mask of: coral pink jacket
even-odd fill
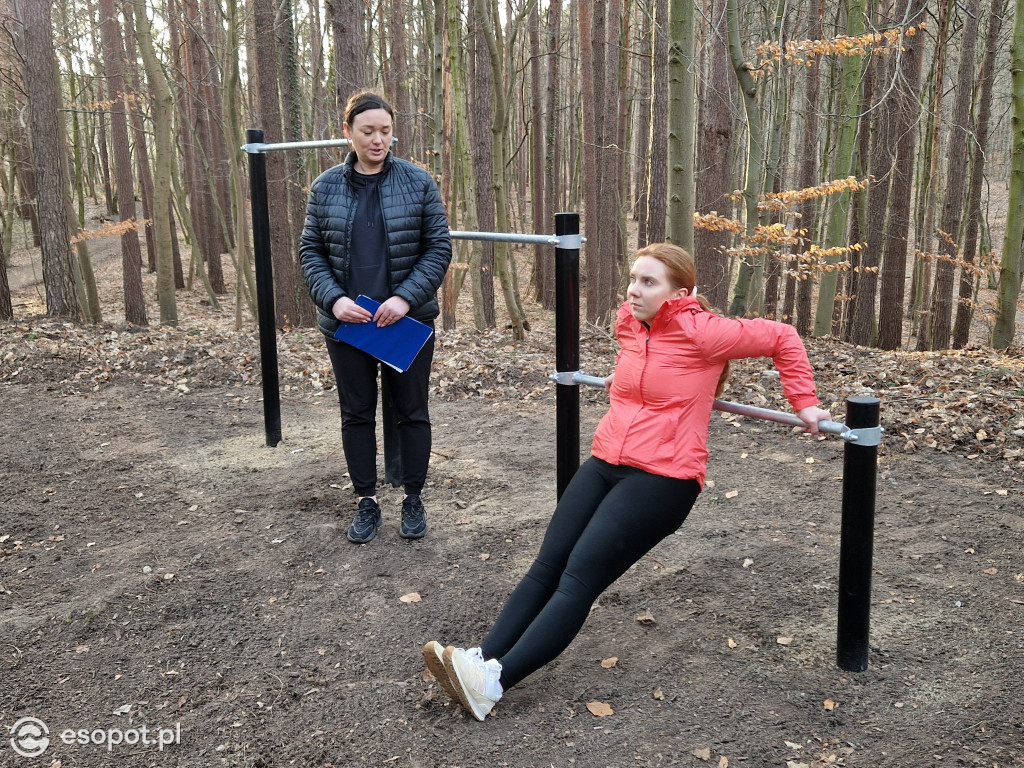
[[[812,373],[804,345],[792,325],[761,319],[730,319],[703,310],[695,297],[687,296],[664,303],[648,327],[634,318],[626,302],[617,313],[616,334],[621,346],[610,391],[610,409],[600,421],[593,440],[592,455],[612,464],[633,466],[658,475],[684,479],[695,479],[703,485],[706,472],[708,429],[716,385],[727,360],[763,356],[771,357],[780,374],[784,394],[794,411],[818,404]]]

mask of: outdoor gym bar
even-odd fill
[[[879,399],[872,397],[849,397],[847,401],[847,424],[828,421],[818,423],[821,432],[838,435],[846,443],[844,456],[837,640],[837,666],[850,672],[867,670],[877,461],[877,450],[883,430],[879,420]],[[556,384],[556,492],[559,497],[579,467],[580,451],[579,384],[604,387],[604,379],[581,373],[579,347],[580,251],[582,244],[579,213],[555,214],[555,235],[450,231],[453,239],[552,245],[555,249],[556,330],[555,373],[550,377]],[[307,149],[347,145],[345,139],[265,144],[263,130],[249,129],[243,150],[248,152],[256,277],[266,444],[274,448],[282,439],[279,385],[265,152],[276,150]],[[804,424],[793,414],[718,400],[712,406],[718,410],[795,426]]]

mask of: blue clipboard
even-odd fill
[[[335,340],[349,344],[367,353],[400,372],[405,372],[409,367],[433,332],[431,327],[406,316],[390,326],[379,327],[373,322],[359,323],[341,322],[334,335]],[[381,303],[363,295],[359,295],[356,304],[375,314]]]

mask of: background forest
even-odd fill
[[[215,308],[225,293],[235,293],[236,328],[251,323],[256,311],[244,144],[246,128],[261,127],[268,143],[340,138],[341,105],[356,88],[376,87],[397,107],[396,153],[431,168],[440,184],[454,229],[551,233],[556,210],[583,212],[586,319],[606,324],[618,302],[628,255],[639,245],[668,238],[695,251],[702,290],[720,310],[792,321],[803,335],[829,336],[886,349],[946,349],[984,338],[1001,350],[1012,343],[1021,278],[1024,187],[1024,12],[1006,0],[787,1],[681,0],[534,2],[519,0],[328,0],[311,4],[282,0],[0,0],[1,213],[3,264],[17,246],[39,246],[47,313],[97,323],[123,310],[100,304],[88,244],[97,237],[121,237],[124,322],[178,324],[178,291],[195,286]],[[444,291],[448,329],[459,291],[472,291],[472,316],[478,329],[496,325],[495,291],[499,291],[515,339],[527,331],[522,296],[553,305],[553,249],[461,242]],[[267,153],[278,327],[309,326],[313,314],[297,271],[297,244],[309,182],[344,155],[340,147]],[[148,317],[141,274],[154,272],[160,318]],[[0,270],[0,317],[13,317],[5,267]]]

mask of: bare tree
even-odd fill
[[[268,185],[267,190],[270,225],[271,252],[273,264],[276,319],[277,326],[296,325],[298,321],[298,290],[294,265],[292,241],[290,234],[286,189],[283,182],[286,176],[284,158],[280,152],[271,152],[266,155]],[[272,0],[256,0],[252,3],[255,37],[260,120],[266,143],[278,143],[282,141],[282,125],[278,86],[278,74],[274,27],[275,11]]]
[[[141,276],[142,257],[138,233],[133,225],[136,217],[134,179],[132,170],[125,99],[127,92],[124,76],[125,53],[114,0],[99,0],[100,26],[110,106],[111,130],[119,218],[124,226],[121,236],[125,315],[127,323],[146,326],[147,321]]]
[[[493,182],[494,172],[494,159],[490,128],[484,116],[494,115],[494,87],[488,52],[482,35],[477,34],[480,25],[488,22],[481,18],[478,3],[472,2],[468,10],[469,30],[470,108],[474,116],[469,122],[471,136],[475,202],[479,227],[485,231],[494,231],[496,217]],[[475,250],[470,269],[473,287],[475,324],[478,330],[495,325],[494,293],[494,243],[485,241],[481,243],[479,251]]]
[[[366,88],[368,84],[366,72],[366,51],[363,36],[364,14],[364,2],[360,0],[330,0],[329,9],[334,42],[334,55],[335,89],[338,113],[342,111],[349,96],[355,92]]]
[[[993,331],[992,344],[996,349],[1007,349],[1012,342],[1015,334],[1015,321],[1022,276],[1021,257],[1021,244],[1024,237],[1024,3],[1017,2],[1015,8],[1011,55],[1013,128],[1011,137],[1012,145],[1009,209],[1004,237],[998,291],[996,323]]]
[[[924,50],[924,36],[916,35],[904,40],[898,76],[894,84],[893,133],[897,137],[880,273],[879,299],[880,305],[877,346],[883,349],[898,349],[902,342],[904,296],[907,264],[917,129],[920,115],[919,91]],[[906,10],[902,17],[907,27],[919,24],[923,18],[927,0],[904,0]]]
[[[152,39],[151,24],[145,8],[138,16],[137,34],[139,46],[150,87],[154,95],[152,107],[155,140],[154,147],[156,174],[153,193],[153,212],[154,252],[157,277],[157,293],[160,310],[160,321],[162,325],[174,325],[178,323],[174,276],[170,178],[173,148],[170,131],[173,111],[173,99],[164,71],[157,58]],[[134,6],[130,2],[126,6],[126,13],[130,18]]]
[[[961,275],[959,297],[953,333],[953,348],[961,348],[967,345],[973,313],[973,299],[976,285],[980,279],[974,266],[981,213],[982,188],[985,180],[986,157],[990,128],[996,58],[999,52],[999,39],[1003,15],[1006,8],[1006,0],[992,0],[991,5],[983,59],[980,69],[975,132],[966,207],[967,217],[962,253],[964,263]]]
[[[7,271],[7,260],[3,244],[3,237],[0,237],[0,320],[12,320],[14,316]]]
[[[68,180],[60,159],[65,150],[60,131],[60,97],[49,0],[19,0],[16,8],[23,30],[25,71],[32,75],[25,78],[31,117],[32,153],[37,192],[43,278],[46,294],[47,314],[81,319],[82,311],[76,292],[68,213],[70,198]]]
[[[652,80],[652,100],[651,109],[649,181],[647,220],[647,242],[662,242],[666,236],[668,180],[667,174],[668,162],[668,65],[669,49],[668,28],[669,0],[655,0],[656,10],[653,31]]]
[[[695,194],[696,210],[700,213],[725,215],[731,203],[727,196],[733,190],[730,155],[732,149],[734,117],[733,110],[736,97],[726,40],[725,3],[720,0],[709,0],[707,5],[708,27],[706,48],[710,71],[699,101],[699,136],[697,161],[695,169]],[[729,278],[728,231],[702,229],[694,233],[694,255],[701,290],[712,306],[724,309],[728,302]]]

